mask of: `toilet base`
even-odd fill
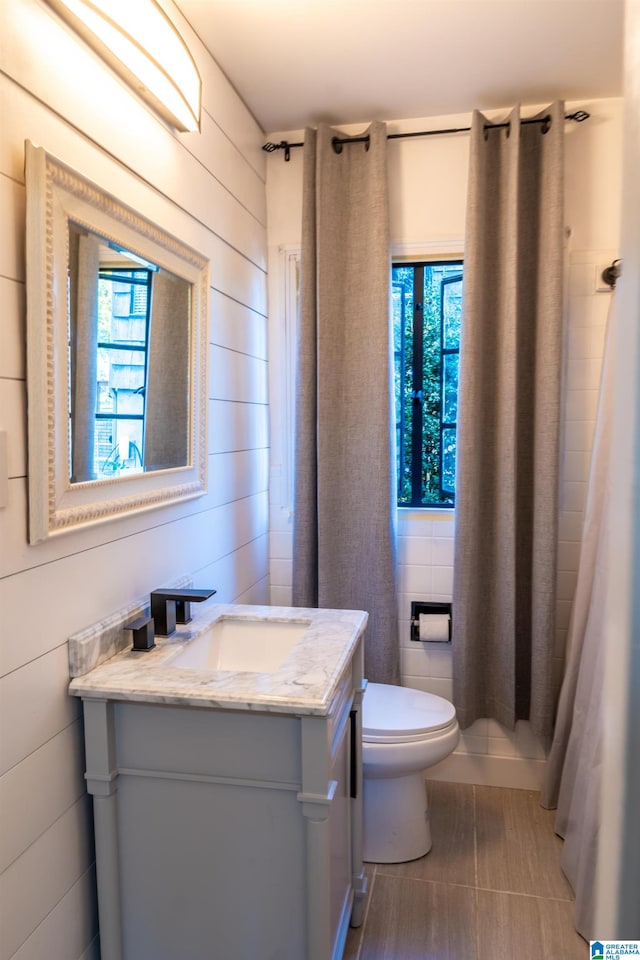
[[[396,778],[367,778],[365,774],[363,794],[363,859],[368,862],[383,863],[400,863],[420,858],[430,851],[432,843],[424,773],[420,772]]]

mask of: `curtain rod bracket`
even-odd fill
[[[622,271],[622,259],[617,259],[612,262],[612,264],[603,271],[601,275],[603,282],[610,286],[612,290],[615,289],[616,283]]]

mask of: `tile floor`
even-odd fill
[[[589,948],[573,926],[573,894],[560,868],[562,842],[553,832],[554,812],[541,809],[536,792],[431,781],[427,785],[432,821],[433,848],[425,858],[405,864],[368,864],[369,894],[362,928],[349,931],[343,960],[539,960],[542,956],[562,960],[587,960]]]

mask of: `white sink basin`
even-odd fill
[[[261,620],[223,616],[191,641],[185,642],[185,647],[166,661],[166,666],[211,671],[227,671],[269,673],[277,671],[293,648],[309,627],[311,621],[301,620]]]

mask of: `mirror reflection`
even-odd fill
[[[69,476],[72,483],[108,479],[185,466],[190,463],[189,436],[191,283],[69,220],[68,323],[69,351]]]

